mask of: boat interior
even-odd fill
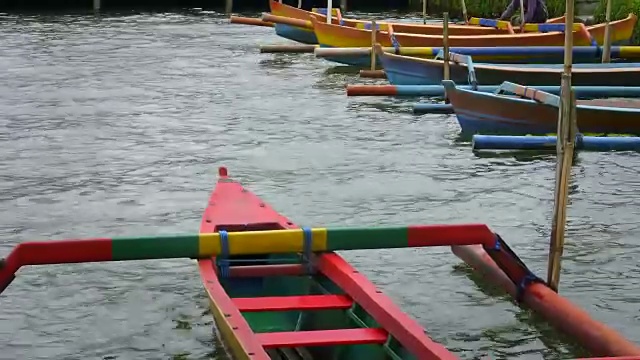
[[[304,360],[312,359],[325,360],[360,359],[373,360],[400,359],[415,359],[405,348],[384,330],[360,305],[356,303],[337,285],[328,277],[320,273],[306,271],[305,258],[300,254],[276,254],[261,256],[234,256],[229,259],[235,269],[246,267],[248,271],[240,277],[231,274],[232,278],[220,277],[220,282],[251,328],[259,337],[271,359]],[[244,225],[217,226],[215,231],[251,231],[280,230],[285,229],[278,223]]]

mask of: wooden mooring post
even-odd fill
[[[97,13],[99,13],[101,6],[101,0],[93,0],[93,11]]]
[[[557,160],[555,186],[555,196],[549,253],[547,280],[549,287],[557,292],[559,287],[562,253],[563,255],[569,185],[573,160],[577,128],[575,94],[571,87],[572,65],[573,31],[565,31],[564,58],[564,68],[562,76],[557,136]],[[572,29],[574,20],[574,0],[566,0],[566,12],[565,29]]]

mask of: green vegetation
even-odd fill
[[[488,18],[495,18],[499,17],[511,0],[478,0],[470,1],[466,0],[466,4],[468,15],[477,17]],[[447,11],[450,13],[451,18],[460,18],[462,14],[461,11],[461,0],[428,0],[428,13],[435,15]],[[612,0],[612,7],[611,20],[617,20],[626,18],[629,13],[640,14],[640,0]],[[549,17],[558,17],[564,15],[565,4],[565,0],[546,0],[549,13]],[[594,14],[594,22],[599,23],[605,20],[606,0],[601,0]],[[640,27],[636,25],[632,42],[633,45],[640,45]]]
[[[611,10],[611,20],[617,20],[626,18],[629,13],[640,14],[640,0],[612,0]],[[594,22],[604,22],[606,9],[606,0],[601,0],[594,14]],[[631,41],[633,45],[640,45],[640,30],[638,24],[636,25],[633,36]]]
[[[510,2],[510,0],[475,0],[473,1],[465,1],[467,10],[469,16],[488,18],[498,18]],[[452,18],[461,17],[461,0],[455,0],[449,1],[447,0],[428,0],[427,6],[430,14],[440,14],[448,10]],[[558,17],[564,14],[565,0],[547,0],[546,2],[550,17]],[[621,2],[626,1],[638,1],[640,4],[640,0],[616,0]]]

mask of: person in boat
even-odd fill
[[[525,23],[545,23],[548,19],[548,11],[544,0],[523,0],[524,6],[524,11]],[[520,16],[520,0],[512,0],[511,2],[501,16],[499,20],[504,20],[511,21],[513,25],[518,25],[522,23]]]

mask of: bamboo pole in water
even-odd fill
[[[520,27],[521,32],[523,32],[524,34],[525,28],[525,19],[524,4],[524,0],[521,0],[519,1],[520,5],[520,12],[521,16]],[[570,0],[566,0],[568,1]]]
[[[611,55],[611,31],[610,24],[611,6],[612,0],[607,1],[606,11],[604,39],[602,59],[602,63],[609,63]]]
[[[467,11],[466,4],[465,0],[461,0],[461,4],[462,14],[464,19],[464,23],[467,24],[468,24],[468,15]]]
[[[548,284],[554,291],[558,292],[561,264],[561,258],[563,253],[569,181],[574,152],[575,140],[577,129],[575,103],[575,95],[571,87],[573,34],[574,0],[566,0],[565,40],[564,51],[564,67],[561,85],[561,98],[559,110],[557,145],[557,160],[555,190],[554,212],[552,222],[547,280]]]
[[[423,24],[426,24],[426,20],[427,4],[427,0],[422,0],[422,10]]]
[[[444,79],[449,81],[450,77],[449,51],[448,27],[449,20],[449,16],[448,12],[443,12],[443,49],[444,55],[443,59],[444,61]]]
[[[372,72],[376,70],[376,57],[377,57],[376,53],[374,49],[376,43],[377,29],[376,21],[372,19],[371,24],[371,61],[370,59],[371,65],[371,70]]]

